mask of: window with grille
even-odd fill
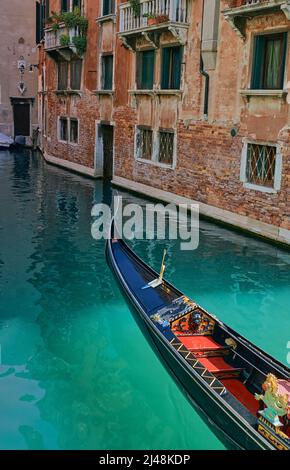
[[[182,46],[175,46],[173,47],[164,47],[162,50],[162,60],[161,64],[162,68],[161,73],[161,89],[180,89],[181,75]]]
[[[67,118],[65,117],[61,117],[59,121],[59,140],[66,141],[68,140],[68,125]]]
[[[173,164],[174,148],[174,133],[171,131],[160,131],[159,134],[159,143],[158,162],[164,164],[171,165]]]
[[[287,33],[278,33],[280,34],[260,35],[255,37],[254,54],[252,78],[252,89],[283,89],[287,42]]]
[[[116,13],[115,12],[115,0],[103,0],[103,4],[102,13],[103,16]]]
[[[82,62],[81,58],[76,60],[72,60],[70,63],[70,86],[72,90],[80,90],[81,88],[81,82],[82,66]]]
[[[155,50],[147,50],[138,52],[136,57],[137,59],[137,88],[140,89],[153,90],[154,78]]]
[[[102,56],[102,73],[101,86],[103,90],[112,90],[113,84],[113,55],[109,54],[111,55],[106,55]]]
[[[68,62],[66,61],[62,61],[58,62],[58,90],[65,90],[67,89],[68,81]]]
[[[275,168],[276,158],[276,147],[274,146],[257,144],[253,143],[248,143],[247,150],[247,156],[246,177],[248,182],[254,184],[272,188],[274,185]]]
[[[78,134],[79,130],[78,121],[79,120],[71,118],[70,121],[70,142],[73,143],[78,143]]]
[[[139,127],[137,133],[137,154],[139,158],[150,160],[152,159],[153,143],[153,133],[152,129]]]

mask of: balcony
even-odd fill
[[[245,33],[246,23],[247,19],[251,19],[255,16],[259,16],[281,11],[283,11],[287,19],[290,20],[290,0],[228,0],[228,8],[222,12],[226,19],[237,33],[240,37],[245,38]]]
[[[55,30],[51,27],[45,29],[45,38],[44,47],[45,51],[51,55],[52,57],[56,57],[58,55],[63,56],[64,59],[69,59],[72,55],[77,54],[77,50],[72,38],[78,37],[80,33],[78,27],[67,28],[64,24],[60,24],[59,29]]]
[[[119,36],[125,46],[134,50],[135,41],[138,36],[143,36],[157,48],[160,34],[166,30],[171,32],[181,44],[185,44],[186,40],[188,24],[188,6],[189,0],[140,0],[140,10],[137,16],[130,3],[120,4],[120,15]]]

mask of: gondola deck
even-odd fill
[[[280,397],[277,391],[283,386],[287,393],[290,374],[289,369],[258,348],[187,297],[166,281],[154,288],[147,288],[149,283],[156,278],[157,273],[137,257],[123,241],[113,238],[107,242],[107,258],[129,302],[135,309],[163,358],[190,398],[227,437],[239,448],[252,449],[273,449],[290,450],[290,405],[287,413],[287,396]],[[271,417],[268,399],[276,400],[272,407],[284,405],[286,413],[282,414],[278,407],[279,421]],[[263,387],[265,396],[260,395]]]

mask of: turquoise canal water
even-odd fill
[[[0,449],[224,449],[223,445],[194,410],[163,366],[138,328],[120,293],[104,258],[104,243],[95,241],[91,235],[91,209],[94,202],[107,201],[112,197],[111,189],[100,181],[94,182],[45,164],[36,154],[0,152],[0,338],[2,361],[0,368]],[[181,252],[178,243],[134,241],[134,249],[157,269],[165,244],[169,251],[166,276],[181,289],[243,334],[286,364],[287,343],[290,339],[289,310],[290,255],[278,248],[202,221],[199,248],[192,252]],[[137,201],[134,196],[122,193],[129,201]]]

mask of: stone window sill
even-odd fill
[[[239,92],[242,96],[244,96],[248,98],[248,99],[253,96],[256,97],[272,97],[283,98],[287,95],[287,91],[283,90],[272,90],[252,89],[244,89]]]
[[[147,159],[137,158],[136,157],[136,162],[139,163],[143,163],[155,166],[166,169],[173,170],[175,169],[175,166],[173,165],[171,165],[160,163],[157,161]]]
[[[96,19],[96,23],[98,24],[103,23],[109,21],[111,21],[115,23],[116,21],[116,14],[110,14],[102,16],[101,16],[97,18]]]
[[[114,95],[114,90],[94,90],[92,93],[92,94],[97,95],[112,95],[110,96]]]
[[[245,189],[248,189],[271,194],[276,194],[277,192],[277,190],[273,188],[259,185],[247,182],[246,181],[243,185]]]
[[[69,90],[54,90],[54,93],[57,95],[65,95],[63,96],[72,95],[76,95],[81,96],[82,94],[83,93],[79,90],[71,90],[67,89]]]
[[[129,94],[136,95],[148,95],[152,96],[157,95],[162,95],[167,96],[165,95],[174,96],[181,96],[182,94],[182,90],[152,90],[138,89],[136,90],[129,90]]]

